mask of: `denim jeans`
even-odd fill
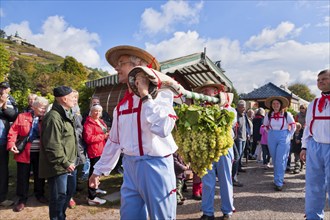
[[[49,178],[48,177],[48,181],[50,189],[50,193],[49,212],[50,220],[64,220],[66,217],[65,212],[68,206],[70,200],[73,195],[74,191],[73,186],[74,188],[74,183],[72,183],[73,179],[75,179],[75,177],[73,176],[75,172],[69,174],[67,173],[62,174]]]
[[[7,151],[6,146],[6,144],[0,144],[0,202],[5,201],[7,196],[8,190],[8,185],[9,171],[8,167],[9,157],[9,151]]]
[[[86,162],[84,163],[82,171],[83,175],[84,176],[88,176],[90,167],[90,161],[88,157],[86,157]]]
[[[72,198],[76,192],[77,184],[77,169],[72,172],[73,173],[68,174],[68,178],[67,193],[69,195],[73,195],[69,198]]]
[[[234,181],[238,181],[237,178],[237,174],[239,169],[241,169],[241,159],[244,151],[245,145],[246,142],[241,140],[235,140],[234,153],[234,160],[232,170],[232,178]]]

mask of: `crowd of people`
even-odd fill
[[[53,89],[55,100],[50,106],[48,100],[31,93],[28,98],[29,105],[19,114],[15,100],[10,95],[10,85],[6,82],[0,83],[0,200],[1,206],[11,206],[14,202],[7,199],[8,187],[8,170],[9,152],[13,152],[17,167],[16,192],[17,200],[12,211],[19,212],[24,210],[28,197],[30,172],[33,172],[34,194],[38,201],[49,205],[49,219],[66,219],[66,208],[75,206],[74,196],[77,185],[77,167],[84,164],[83,173],[88,176],[87,193],[87,204],[92,205],[103,205],[106,201],[97,195],[108,193],[100,188],[100,177],[109,175],[120,159],[123,167],[123,183],[121,187],[121,201],[120,214],[122,219],[176,219],[177,205],[183,205],[186,199],[182,192],[185,188],[185,172],[190,169],[189,163],[185,162],[177,151],[178,147],[171,134],[177,119],[173,106],[173,93],[169,90],[160,90],[155,98],[150,95],[150,84],[145,74],[138,72],[135,77],[136,92],[129,87],[124,97],[115,108],[112,118],[103,109],[97,97],[92,97],[89,110],[81,116],[78,104],[79,93],[68,86],[60,86]],[[220,156],[206,175],[201,178],[194,174],[192,198],[201,201],[202,220],[214,219],[214,203],[216,182],[219,181],[221,202],[222,220],[231,219],[235,211],[233,187],[245,187],[238,179],[238,174],[247,172],[242,163],[242,158],[255,159],[261,163],[263,169],[274,169],[274,191],[283,191],[285,172],[291,170],[291,155],[295,156],[292,173],[297,174],[306,166],[306,205],[305,210],[307,219],[323,219],[326,194],[330,187],[330,69],[319,72],[317,84],[322,93],[321,97],[312,101],[310,105],[300,105],[300,112],[294,117],[288,110],[290,100],[280,96],[273,96],[265,99],[265,108],[248,109],[245,100],[239,100],[236,108],[226,105],[220,108],[236,113],[232,128],[232,136],[234,143],[227,155]],[[107,51],[106,57],[111,66],[118,72],[119,83],[128,84],[128,73],[136,66],[146,66],[158,71],[160,66],[157,60],[150,54],[142,49],[130,46],[117,46]],[[224,89],[223,85],[208,81],[194,90],[209,96],[215,96]],[[45,191],[45,179],[49,186],[49,195]],[[21,141],[27,141],[21,148]],[[201,105],[211,105],[209,102]]]
[[[50,204],[50,219],[63,218],[63,214],[58,213],[58,207],[63,210],[67,207],[74,208],[76,204],[73,198],[77,185],[77,166],[82,164],[87,165],[86,158],[90,159],[92,165],[88,172],[92,173],[94,165],[102,152],[111,127],[111,117],[106,113],[102,113],[102,107],[99,103],[99,97],[91,97],[91,107],[86,115],[81,116],[78,101],[79,95],[77,91],[65,86],[56,87],[53,91],[55,98],[54,103],[50,105],[46,98],[32,94],[28,94],[28,106],[19,113],[15,100],[10,94],[10,84],[3,81],[0,85],[1,102],[0,122],[1,163],[0,184],[1,206],[10,206],[14,204],[13,211],[18,212],[23,211],[28,199],[29,181],[33,177],[33,192],[38,202],[45,204]],[[8,172],[9,152],[13,153],[16,164],[16,201],[11,201],[6,198],[8,191]],[[87,183],[88,193],[88,205],[101,205],[103,200],[97,197],[98,194],[106,194],[106,191],[99,189],[91,189]],[[46,178],[50,189],[49,193],[45,192]]]

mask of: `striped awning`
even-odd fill
[[[113,85],[118,84],[118,78],[117,74],[108,76],[98,79],[86,82],[86,86],[90,88],[99,87],[101,87],[109,85]]]
[[[222,84],[226,86],[230,90],[232,90],[233,86],[232,82],[229,79],[224,73],[225,71],[220,67],[219,67],[214,63],[203,53],[197,53],[183,57],[178,58],[160,63],[161,65],[161,72],[168,74],[172,73],[177,72],[184,77],[189,84],[192,89],[201,86],[205,81],[210,80],[218,84]]]
[[[196,53],[191,55],[190,55],[166,61],[160,63],[160,71],[166,74],[170,75],[174,73],[177,73],[183,76],[192,89],[201,86],[205,81],[210,80],[216,83],[225,85],[232,92],[233,84],[229,79],[224,73],[225,71],[220,67],[214,63],[203,53]],[[118,83],[118,79],[117,75],[112,75],[96,80],[90,81],[86,83],[87,87],[101,87],[109,85],[113,85]]]

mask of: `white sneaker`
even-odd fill
[[[92,206],[95,205],[102,205],[106,203],[106,200],[104,199],[100,199],[102,198],[95,197],[93,200],[89,199],[88,200],[88,205]]]
[[[96,193],[106,195],[107,193],[107,191],[100,189],[96,189]]]

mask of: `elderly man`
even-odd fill
[[[75,104],[75,95],[70,87],[63,86],[55,87],[53,91],[55,98],[52,108],[45,116],[42,122],[41,135],[41,141],[42,145],[40,151],[39,174],[40,178],[47,178],[49,183],[50,193],[49,213],[50,219],[58,220],[65,219],[65,212],[70,199],[73,195],[74,190],[72,186],[75,185],[68,181],[74,178],[67,178],[75,169],[75,163],[77,156],[77,144],[75,135],[74,116],[71,109]]]
[[[219,160],[217,162],[213,162],[211,170],[208,170],[208,173],[202,177],[202,200],[201,209],[203,213],[201,220],[214,220],[214,202],[216,182],[216,177],[218,177],[220,187],[221,205],[221,211],[223,212],[223,216],[219,219],[226,220],[230,219],[234,209],[233,200],[233,185],[231,177],[232,167],[232,162],[234,158],[233,148],[230,148],[227,155],[220,156]],[[202,86],[195,89],[194,91],[202,93],[209,96],[216,96],[223,89],[223,85],[215,83],[211,81],[206,81]],[[227,110],[236,113],[235,109],[228,105],[224,108]],[[235,128],[236,120],[236,116],[233,125]],[[234,133],[231,135],[234,136]]]
[[[237,124],[236,129],[235,144],[234,148],[235,160],[233,164],[232,173],[233,185],[238,187],[242,187],[244,185],[238,181],[238,172],[246,172],[246,170],[243,170],[242,167],[241,161],[245,147],[247,138],[248,138],[248,134],[250,133],[250,129],[248,119],[245,112],[246,110],[246,102],[243,100],[239,100],[236,111],[237,111]]]
[[[330,206],[330,143],[330,69],[321,71],[318,75],[317,84],[318,88],[322,91],[321,98],[317,98],[310,103],[307,109],[306,120],[306,125],[302,140],[302,150],[299,157],[304,161],[306,161],[306,184],[305,207],[306,219],[324,219],[324,210],[326,199],[326,193],[328,193],[328,201]]]
[[[122,151],[123,153],[124,180],[121,188],[121,206],[120,213],[122,219],[147,219],[149,215],[149,219],[176,219],[176,182],[174,170],[174,163],[172,154],[178,149],[171,134],[172,129],[174,128],[176,116],[173,107],[173,93],[168,90],[160,91],[154,100],[148,92],[149,82],[143,74],[138,73],[135,81],[140,97],[134,94],[130,88],[114,110],[112,128],[107,142],[100,159],[94,167],[94,171],[89,180],[90,186],[96,188],[99,184],[99,179],[102,174],[108,175],[115,166]],[[118,46],[111,49],[106,53],[106,57],[109,63],[117,70],[120,83],[128,83],[128,73],[136,66],[148,66],[159,70],[159,65],[155,58],[144,50],[130,46]]]

